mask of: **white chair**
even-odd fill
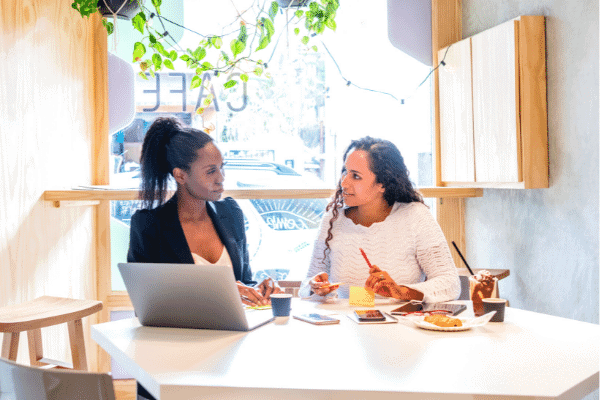
[[[69,370],[46,369],[22,365],[0,357],[0,400],[115,400],[114,388],[111,376],[107,374],[92,373]]]

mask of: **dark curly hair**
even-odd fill
[[[415,190],[409,178],[409,172],[406,167],[404,160],[398,148],[391,141],[365,136],[367,137],[352,141],[346,150],[343,156],[344,164],[349,153],[354,150],[362,150],[368,153],[369,157],[369,164],[370,170],[376,175],[376,182],[381,184],[385,190],[383,196],[390,207],[396,202],[404,203],[419,202],[424,204],[422,196]],[[326,211],[333,209],[328,231],[327,237],[325,241],[324,260],[327,252],[330,250],[329,242],[333,237],[332,230],[333,224],[339,215],[339,211],[344,205],[341,185],[345,168],[343,166],[342,176],[339,180],[334,198],[326,207]]]
[[[151,208],[165,202],[168,188],[168,179],[174,168],[179,168],[189,173],[191,164],[197,159],[197,151],[213,141],[211,137],[203,131],[186,126],[178,119],[174,117],[159,117],[153,121],[146,134],[143,142],[140,161],[142,181],[139,196],[144,208]]]

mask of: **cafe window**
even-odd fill
[[[136,116],[131,125],[111,136],[111,185],[126,188],[138,188],[140,179],[139,160],[145,132],[156,117],[174,114],[192,127],[204,130],[212,136],[226,159],[225,189],[267,190],[281,194],[277,198],[237,199],[244,213],[252,270],[257,281],[269,275],[276,279],[299,280],[305,278],[313,247],[328,198],[302,199],[288,197],[287,189],[326,189],[335,187],[342,167],[342,154],[350,141],[367,135],[387,139],[395,143],[403,154],[412,181],[418,187],[433,186],[432,156],[431,85],[428,79],[420,86],[432,69],[395,49],[387,38],[387,2],[373,2],[364,8],[364,2],[345,0],[337,12],[337,32],[329,32],[311,43],[318,51],[303,45],[282,25],[277,32],[283,32],[267,68],[268,76],[251,76],[230,90],[222,88],[231,75],[206,73],[203,78],[210,86],[189,90],[192,74],[184,65],[136,80]],[[126,260],[131,215],[141,206],[137,201],[111,201],[112,290],[125,290],[115,265]],[[190,13],[195,20],[184,20],[185,26],[202,32],[201,13]],[[199,39],[186,31],[181,44],[184,49]],[[201,115],[195,112],[209,95],[213,98],[211,105]],[[184,6],[194,8],[194,1],[187,1]],[[434,201],[426,201],[433,213]]]

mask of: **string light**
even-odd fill
[[[433,72],[441,66],[446,66],[445,59],[448,51],[452,45],[447,47],[443,57],[436,67],[431,70],[424,79],[414,90],[412,94],[407,97],[399,99],[397,97],[390,93],[373,89],[362,87],[345,78],[339,65],[325,44],[321,40],[321,43],[337,68],[340,75],[345,82],[347,87],[353,86],[361,90],[363,90],[386,95],[391,97],[402,105],[404,105],[407,100],[413,97],[421,86],[426,82]],[[170,20],[163,16],[152,12],[150,15],[150,20],[156,16],[157,16],[162,25],[165,30],[163,34],[163,38],[170,36],[164,24],[163,19],[168,22],[181,28],[187,30],[200,36],[206,38],[208,35],[204,35]],[[284,28],[280,34],[276,42],[272,53],[268,61],[270,62],[275,52],[281,36],[294,17],[294,14],[287,22]],[[239,29],[226,34],[220,35],[210,35],[212,37],[224,37],[240,31]],[[268,67],[268,63],[264,61],[263,65],[266,70]],[[317,33],[313,33],[309,36],[315,37]],[[217,71],[215,71],[215,75],[217,75]]]

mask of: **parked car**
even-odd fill
[[[278,280],[288,279],[293,280],[304,279],[312,253],[313,246],[328,199],[259,199],[237,200],[243,211],[251,263],[254,274],[254,279],[259,281],[268,276]],[[272,162],[249,159],[225,159],[225,189],[256,188],[275,188],[279,189],[294,188],[325,188],[324,183],[314,176],[301,174],[287,166]],[[122,225],[121,240],[128,240],[128,228],[132,214],[142,205],[137,201],[112,201],[111,206],[111,214],[117,223]],[[120,187],[139,188],[140,170],[129,164],[128,171],[113,175],[115,183]]]

